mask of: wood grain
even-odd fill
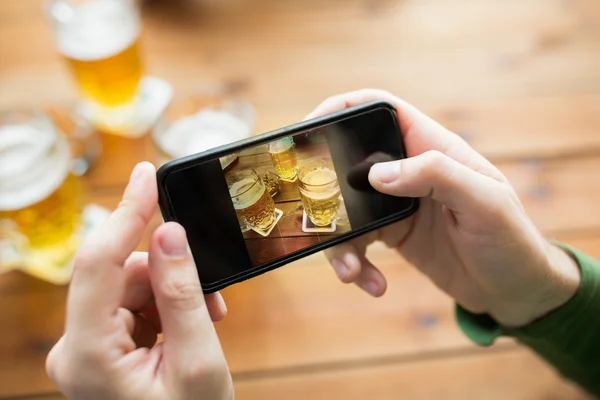
[[[185,99],[208,83],[221,82],[251,101],[257,112],[256,134],[302,120],[317,104],[330,95],[364,87],[382,87],[404,98],[452,129],[499,166],[514,185],[533,221],[549,236],[561,238],[593,256],[600,257],[600,219],[596,210],[600,200],[600,11],[598,0],[334,0],[330,1],[222,0],[145,0],[143,12],[145,29],[142,43],[147,73],[165,78],[174,85],[176,99]],[[239,399],[299,398],[514,399],[585,399],[533,356],[504,340],[496,351],[478,351],[457,331],[452,314],[452,302],[392,251],[375,245],[369,256],[389,277],[389,291],[382,299],[372,299],[354,287],[340,284],[320,253],[224,291],[231,315],[217,326],[235,380]],[[21,397],[58,400],[43,368],[44,356],[63,331],[66,291],[15,272],[0,276],[0,398]],[[55,45],[42,11],[43,0],[0,1],[0,108],[65,102],[74,98],[77,90]],[[104,134],[102,159],[86,178],[90,201],[114,209],[136,161],[159,160],[150,135],[133,141]],[[286,236],[279,244],[284,251],[291,251],[302,242]],[[138,249],[145,250],[151,229],[162,221],[157,214]],[[297,193],[283,189],[280,200],[297,201]],[[297,229],[297,216],[290,218],[290,228]]]
[[[321,400],[336,398],[349,400],[370,398],[381,400],[389,399],[422,400],[438,399],[485,400],[561,400],[565,399],[576,400],[593,399],[573,386],[560,380],[555,372],[533,355],[525,350],[513,350],[501,352],[476,352],[458,357],[437,358],[413,362],[391,362],[380,365],[358,365],[354,367],[328,370],[316,373],[309,371],[287,375],[244,380],[234,380],[237,400],[277,399],[283,398],[291,400],[310,399]]]

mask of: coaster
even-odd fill
[[[264,237],[270,236],[269,235],[277,224],[283,215],[282,211],[276,208],[275,209],[275,216],[276,218],[274,222],[268,231],[261,230],[256,228],[250,228],[254,231]]]
[[[330,225],[321,227],[314,225],[307,215],[305,211],[303,211],[303,215],[302,230],[307,233],[316,232],[335,232],[337,227],[336,226],[336,221],[334,220]]]
[[[159,78],[146,76],[140,81],[139,92],[133,104],[115,108],[114,109],[102,107],[91,101],[84,101],[79,104],[80,110],[87,120],[97,128],[105,132],[131,138],[141,137],[147,133],[163,113],[172,98],[173,90],[172,85],[166,81]]]
[[[42,280],[58,285],[63,285],[69,283],[73,270],[73,265],[72,260],[59,268],[51,268],[45,260],[27,257],[22,261],[26,264],[21,268],[23,272]],[[87,237],[99,228],[110,215],[110,211],[103,207],[91,204],[85,207],[82,214],[83,224],[80,234],[75,236],[64,245],[69,246],[78,247]]]

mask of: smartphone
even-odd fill
[[[405,158],[406,154],[394,106],[386,102],[376,101],[363,104],[166,163],[157,172],[160,208],[164,221],[175,221],[184,226],[204,293],[210,293],[269,271],[296,260],[410,216],[419,208],[418,199],[385,195],[374,190],[368,182],[369,169],[374,163]]]

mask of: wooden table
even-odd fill
[[[600,3],[596,0],[350,0],[342,1],[206,0],[155,0],[144,5],[144,47],[147,71],[171,81],[179,97],[208,82],[221,82],[238,89],[255,105],[258,114],[257,133],[302,120],[325,96],[362,87],[383,87],[405,98],[460,134],[498,166],[512,181],[533,221],[549,236],[566,241],[600,258],[600,58]],[[217,328],[232,371],[239,399],[499,399],[582,399],[586,397],[528,351],[504,339],[491,349],[476,348],[455,327],[451,301],[394,252],[376,244],[369,251],[369,259],[381,268],[390,281],[387,294],[374,300],[354,287],[340,284],[320,253],[223,291],[231,313]],[[66,288],[53,286],[15,272],[0,277],[0,398],[60,398],[42,369],[45,356],[63,330]],[[0,6],[0,107],[68,100],[75,94],[68,72],[56,52],[41,10],[42,0],[1,1]],[[104,150],[100,164],[85,178],[92,202],[115,208],[132,166],[139,160],[155,158],[151,138],[132,140],[103,136]]]

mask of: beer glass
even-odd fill
[[[269,143],[267,149],[273,164],[278,174],[282,180],[291,181],[295,181],[297,174],[297,162],[294,142],[292,137],[286,137]]]
[[[92,119],[98,122],[108,130],[116,129],[121,125],[126,125],[128,120],[133,118],[135,102],[142,74],[142,66],[139,49],[139,41],[141,30],[141,23],[134,0],[50,0],[47,5],[47,12],[53,26],[59,52],[70,67],[81,96],[92,105],[93,112]]]
[[[187,94],[174,100],[151,132],[157,149],[156,164],[161,165],[168,161],[207,150],[211,148],[251,137],[255,126],[255,111],[251,103],[232,94],[227,93],[225,88],[219,87],[206,87]],[[220,158],[221,165],[224,170],[232,168],[240,155],[235,153]]]
[[[66,283],[70,278],[71,260],[80,243],[82,223],[82,194],[77,177],[72,174],[70,151],[67,139],[56,130],[50,118],[41,111],[27,110],[23,111],[9,111],[0,113],[0,200],[0,272],[18,268],[35,276],[56,283]]]
[[[331,159],[325,158],[313,158],[304,162],[300,167],[298,173],[298,184],[302,202],[306,213],[315,226],[328,226],[334,221],[338,213],[340,206],[339,198],[341,193],[336,173],[333,166]]]
[[[247,169],[231,173],[227,177],[227,181],[231,199],[239,219],[246,222],[249,227],[265,232],[271,229],[276,219],[274,202],[259,174],[253,169]]]

